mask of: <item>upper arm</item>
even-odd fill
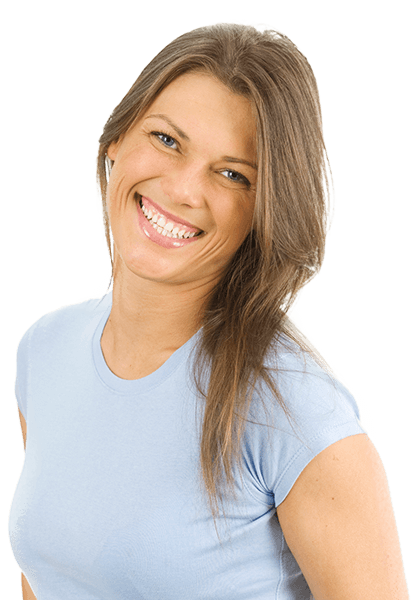
[[[409,600],[408,596],[397,530],[386,475],[380,458],[374,446],[366,434],[358,434],[340,440],[319,453],[302,472],[285,500],[277,508],[277,514],[285,539],[299,566],[316,600]]]
[[[22,574],[22,579],[21,577],[22,582],[23,600],[36,600],[36,597],[33,592],[23,573]]]
[[[21,578],[22,582],[23,600],[37,600],[28,582],[23,573]],[[27,429],[26,422],[19,408],[19,415],[22,431],[24,444],[24,448],[26,448],[26,441]]]
[[[24,445],[24,449],[26,449],[26,443],[27,427],[25,419],[20,410],[19,408],[19,415],[21,426],[23,437]]]

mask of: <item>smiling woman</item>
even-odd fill
[[[199,306],[199,294],[204,296],[214,289],[228,263],[251,230],[254,208],[257,171],[250,165],[256,161],[256,126],[250,101],[230,91],[214,77],[200,73],[185,73],[169,84],[123,136],[107,148],[107,156],[115,163],[111,172],[108,200],[109,219],[115,247],[115,277],[132,286],[142,278],[164,283],[185,285],[190,295],[189,286],[195,285],[196,291],[192,301]],[[241,167],[244,174],[228,169],[231,154]],[[164,249],[180,249],[174,252],[164,252]],[[159,132],[161,126],[168,131]]]
[[[397,532],[383,464],[360,422],[356,401],[286,315],[299,290],[320,270],[324,255],[328,185],[320,106],[315,78],[305,57],[285,35],[238,25],[217,25],[193,30],[170,43],[146,67],[107,121],[99,143],[98,164],[106,236],[112,267],[113,290],[102,297],[46,314],[28,330],[19,344],[16,392],[23,426],[27,428],[26,461],[10,513],[10,535],[15,556],[38,600],[106,599],[313,600],[404,600],[408,598]],[[219,523],[229,529],[220,537]]]

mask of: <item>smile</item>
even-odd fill
[[[177,239],[186,239],[201,235],[202,230],[186,225],[180,222],[173,221],[157,210],[152,203],[144,198],[145,203],[144,205],[142,197],[140,200],[140,206],[145,217],[156,231],[160,234],[165,237]]]
[[[141,231],[150,241],[167,249],[173,249],[182,248],[195,242],[202,238],[205,232],[180,218],[176,217],[158,205],[150,199],[135,193],[135,199],[137,210],[138,224]]]

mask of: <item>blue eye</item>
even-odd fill
[[[154,135],[166,146],[170,148],[172,148],[174,144],[178,145],[174,138],[167,134],[160,132],[152,132],[152,135]]]
[[[220,172],[222,173],[226,172],[232,175],[228,177],[227,178],[234,182],[243,183],[247,185],[247,186],[251,185],[247,178],[240,173],[233,170],[227,169],[223,171]]]

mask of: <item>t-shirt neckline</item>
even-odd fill
[[[112,303],[112,290],[106,296],[103,301],[107,305],[101,316],[95,329],[92,341],[92,348],[94,364],[99,378],[106,386],[117,393],[126,394],[143,393],[161,384],[178,368],[185,364],[186,360],[200,333],[201,329],[194,334],[190,339],[173,353],[159,368],[149,375],[139,379],[133,380],[128,380],[120,378],[111,371],[106,362],[101,347],[101,339],[103,332],[111,311]]]

